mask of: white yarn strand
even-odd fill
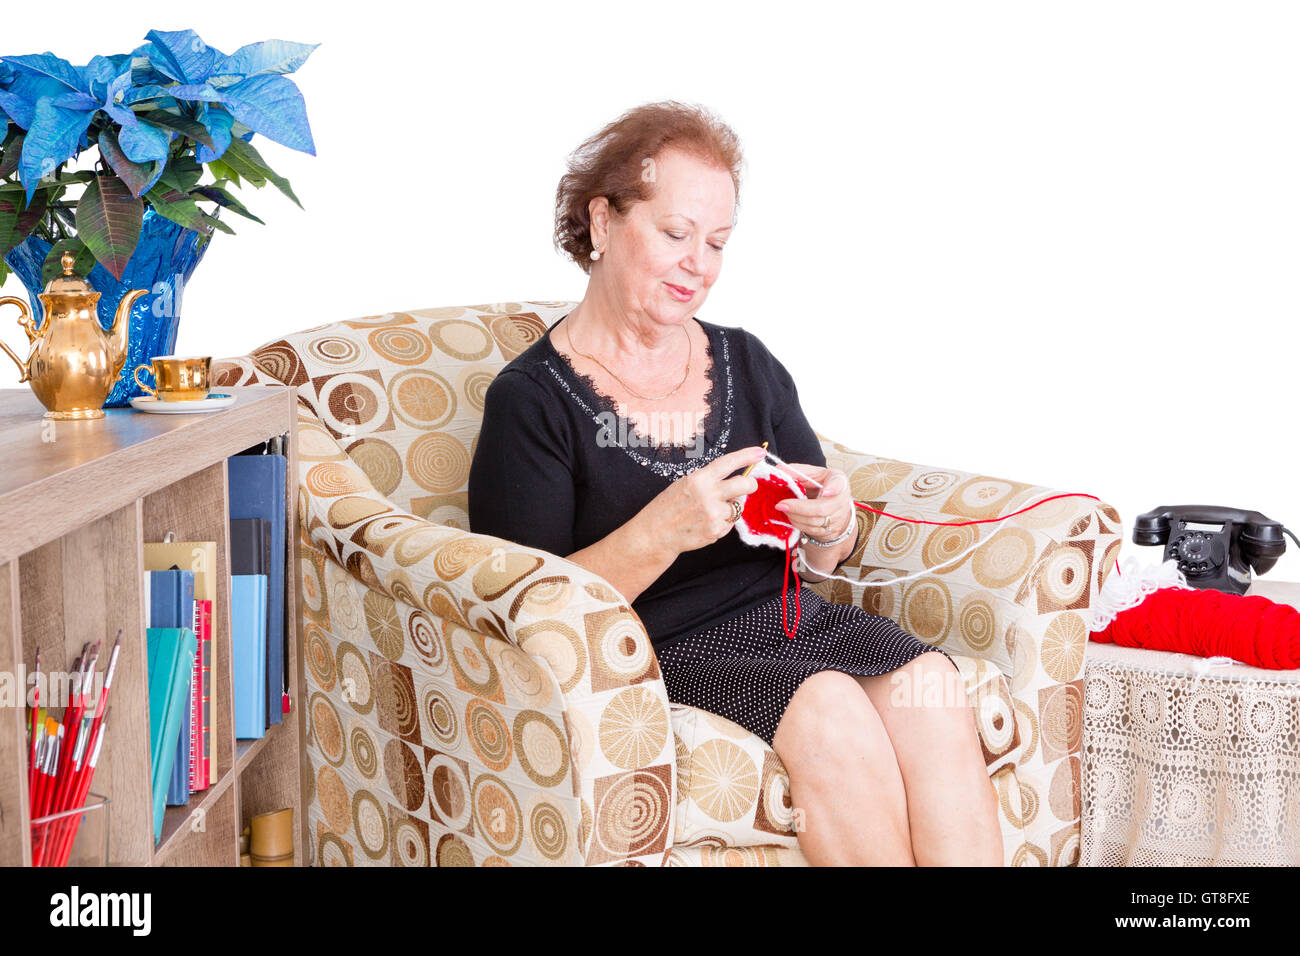
[[[864,581],[837,574],[824,572],[811,567],[806,560],[801,549],[796,552],[796,570],[805,569],[827,578],[843,581],[850,584],[866,587],[884,587],[929,576],[951,564],[958,562],[986,543],[987,539],[977,538],[976,542],[955,556],[914,574],[877,581]],[[1014,514],[981,522],[987,524],[996,524],[1018,515]],[[1042,501],[1025,506],[1026,508],[1034,506]],[[1045,500],[1052,496],[1048,495],[1041,500]]]
[[[984,544],[984,540],[977,540],[974,544],[959,554],[926,570],[902,577],[898,577],[879,581],[865,581],[831,573],[824,572],[811,567],[807,562],[801,549],[796,552],[796,570],[805,569],[824,577],[844,581],[850,584],[866,587],[883,587],[932,575],[935,571],[961,559],[965,557]],[[995,521],[1007,520],[1003,518]]]
[[[1104,630],[1120,612],[1138,606],[1151,592],[1169,587],[1189,589],[1184,576],[1178,569],[1176,560],[1170,559],[1160,564],[1140,566],[1136,558],[1129,556],[1123,563],[1118,572],[1108,577],[1097,598],[1090,630],[1096,632]]]
[[[777,466],[783,469],[791,476],[804,483],[810,484],[819,489],[823,487],[821,484],[791,466],[769,450],[766,453],[766,457]]]

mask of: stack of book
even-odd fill
[[[163,806],[187,805],[191,793],[205,790],[211,785],[212,761],[211,702],[213,657],[212,626],[216,589],[217,543],[212,541],[168,542],[144,544],[145,586],[149,646],[163,637],[153,631],[188,630],[195,641],[196,650],[180,696],[174,701],[177,707],[175,737],[167,736],[173,751],[165,762],[169,768]],[[153,703],[157,692],[159,700],[171,700],[164,691],[169,677],[150,668],[151,728],[154,721]],[[160,832],[161,822],[157,791],[155,795],[155,830]],[[163,714],[163,726],[170,726],[171,715]],[[159,764],[153,763],[156,784]],[[179,635],[167,639],[183,641]]]
[[[213,619],[224,610],[218,607],[216,541],[176,541],[170,534],[167,541],[144,545],[151,730],[155,841],[160,838],[165,807],[188,805],[191,795],[214,785],[212,705],[214,661]],[[269,726],[280,723],[289,706],[284,662],[286,655],[284,608],[286,555],[286,458],[275,441],[228,459],[229,543],[231,649],[236,739],[263,738]]]
[[[286,555],[286,457],[273,449],[235,456],[227,461],[230,517],[232,654],[236,739],[261,738],[270,725],[280,724],[289,707],[285,671],[286,637],[284,606]]]

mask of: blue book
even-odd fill
[[[151,762],[151,779],[154,837],[156,843],[160,839],[165,811],[165,798],[173,767],[183,716],[189,712],[189,697],[187,692],[197,649],[197,639],[190,628],[150,628],[146,629]]]
[[[265,569],[267,580],[266,674],[267,718],[270,725],[282,723],[282,696],[286,689],[284,664],[286,649],[285,593],[286,543],[286,480],[287,460],[284,454],[268,454],[233,455],[227,462],[230,518],[234,519],[265,518],[270,526],[270,551]]]
[[[149,627],[166,628],[194,628],[194,573],[190,570],[149,571],[150,580],[150,598]],[[182,717],[181,730],[166,796],[166,806],[187,805],[190,797],[189,778],[191,732],[191,716],[188,704]],[[188,702],[193,693],[192,673],[186,686]]]
[[[267,728],[267,632],[268,576],[265,571],[270,530],[265,519],[231,519],[230,532],[232,670],[236,739],[263,738]]]

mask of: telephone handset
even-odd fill
[[[1191,587],[1212,589],[1243,595],[1251,584],[1251,570],[1261,575],[1272,569],[1286,549],[1284,533],[1300,546],[1300,542],[1289,529],[1257,512],[1215,506],[1185,505],[1156,508],[1139,516],[1134,524],[1133,541],[1140,545],[1165,545],[1164,560],[1174,559]],[[1189,527],[1195,524],[1221,525],[1210,529]]]

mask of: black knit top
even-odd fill
[[[654,446],[617,413],[614,400],[596,391],[590,378],[578,373],[550,342],[549,332],[504,367],[486,390],[484,413],[469,476],[468,507],[471,529],[564,557],[597,542],[631,519],[672,481],[730,451],[769,442],[769,449],[789,464],[826,465],[822,449],[799,404],[796,387],[789,373],[756,336],[742,329],[712,324],[696,318],[708,337],[709,412],[704,421],[703,443]],[[631,604],[657,648],[716,625],[781,593],[785,551],[746,545],[733,530],[708,546],[684,552]]]

